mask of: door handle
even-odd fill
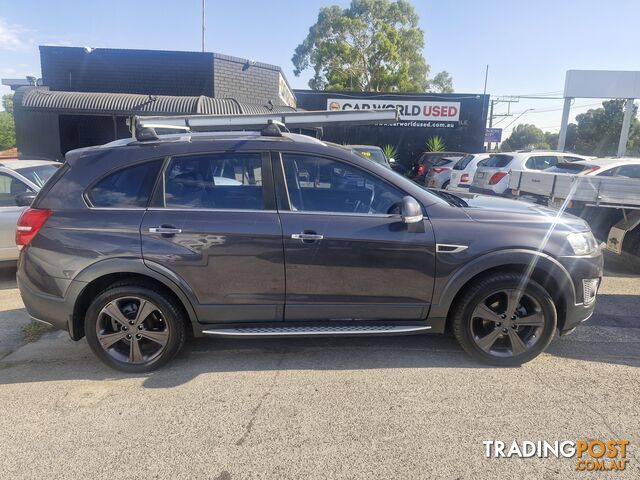
[[[177,228],[171,227],[166,227],[163,226],[159,227],[153,227],[149,228],[149,233],[157,233],[165,235],[172,235],[182,233],[182,230]]]
[[[306,233],[300,233],[296,234],[292,234],[291,237],[293,239],[310,242],[321,240],[323,239],[323,235],[318,234]]]

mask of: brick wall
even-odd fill
[[[270,100],[276,105],[285,105],[279,97],[279,79],[280,71],[278,67],[258,62],[252,65],[244,59],[214,53],[214,93],[217,98],[231,97],[241,102],[266,104]]]

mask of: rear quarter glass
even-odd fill
[[[31,206],[34,208],[38,208],[41,202],[58,182],[61,179],[65,176],[70,169],[69,163],[64,162],[57,170],[49,179],[38,193],[33,201]]]

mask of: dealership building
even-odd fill
[[[473,94],[413,94],[292,90],[280,67],[252,60],[208,52],[189,52],[40,46],[42,78],[37,84],[25,86],[25,80],[6,79],[2,82],[15,90],[14,111],[17,144],[21,157],[62,159],[67,150],[104,143],[131,135],[125,121],[133,114],[162,115],[195,114],[249,114],[303,110],[343,110],[396,107],[400,112],[400,122],[394,125],[331,127],[324,128],[323,139],[343,144],[393,145],[399,152],[399,160],[406,164],[422,152],[427,138],[440,136],[449,151],[479,151],[483,148],[488,96]]]

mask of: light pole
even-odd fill
[[[202,15],[201,24],[202,36],[201,41],[202,47],[202,52],[206,51],[205,50],[205,29],[206,31],[205,24],[205,18],[206,4],[206,0],[202,0]]]

